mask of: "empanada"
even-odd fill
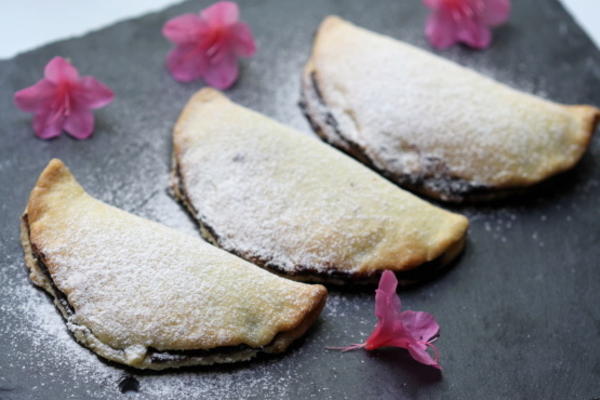
[[[31,194],[27,208],[22,218],[21,237],[31,280],[54,297],[54,303],[66,320],[67,327],[79,342],[104,358],[138,368],[157,369],[248,360],[259,352],[275,353],[285,350],[291,342],[303,334],[317,318],[324,304],[327,292],[323,286],[302,284],[279,277],[193,237],[102,203],[86,194],[62,162],[53,159],[43,172]]]
[[[327,17],[316,34],[313,50],[303,75],[301,104],[314,129],[324,140],[348,153],[404,187],[440,199],[449,201],[480,200],[497,197],[535,183],[575,165],[585,152],[600,115],[600,109],[587,105],[568,106],[555,103],[518,91],[456,64],[402,42],[368,31],[336,17]]]
[[[419,280],[435,268],[446,264],[462,250],[468,222],[465,217],[442,210],[397,187],[332,147],[234,103],[215,90],[203,89],[194,95],[184,109],[174,129],[174,173],[173,192],[200,224],[202,235],[210,241],[256,264],[301,280],[322,281],[341,284],[350,281],[365,283],[375,281],[384,269],[396,271],[401,280]]]

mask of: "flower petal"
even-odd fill
[[[438,360],[434,360],[424,348],[414,345],[410,345],[408,348],[410,355],[417,361],[423,364],[435,367],[436,368],[441,369],[441,367]]]
[[[237,59],[233,55],[229,54],[216,64],[209,64],[203,76],[203,78],[209,85],[219,89],[228,89],[236,80],[239,72]]]
[[[64,124],[65,119],[60,109],[48,109],[36,114],[33,121],[33,127],[37,136],[43,139],[48,139],[56,137],[60,135]]]
[[[409,331],[405,329],[400,320],[396,320],[383,323],[378,323],[375,329],[365,343],[365,350],[371,350],[382,347],[392,347],[407,348],[410,344],[415,342],[415,340]]]
[[[256,52],[256,47],[253,35],[249,26],[245,23],[239,22],[233,26],[232,30],[233,40],[233,50],[237,56],[244,57],[250,57]]]
[[[190,82],[203,76],[207,68],[207,62],[206,57],[202,50],[193,45],[181,45],[170,51],[167,57],[167,67],[174,79],[181,82]]]
[[[206,22],[201,19],[199,15],[193,14],[185,14],[171,19],[164,24],[162,31],[163,35],[170,41],[176,44],[180,44],[193,43],[198,41],[202,33],[206,28]]]
[[[73,111],[66,119],[64,125],[64,130],[72,136],[78,139],[85,139],[91,136],[94,128],[94,118],[93,113],[89,110],[84,108],[80,108]]]
[[[220,1],[203,10],[200,15],[211,26],[225,26],[235,24],[239,18],[239,10],[237,5],[235,2],[225,1]]]
[[[465,18],[462,22],[458,31],[458,39],[462,42],[474,48],[479,49],[487,48],[491,42],[491,30],[481,22]]]
[[[26,112],[41,112],[46,105],[51,102],[56,94],[56,86],[46,79],[42,79],[34,85],[16,92],[14,96],[14,101],[18,108]]]
[[[413,338],[419,341],[427,342],[439,333],[439,325],[433,316],[426,312],[417,312],[408,310],[400,313],[400,318],[405,329],[405,330],[409,332]]]
[[[114,92],[107,86],[90,76],[86,76],[81,78],[78,85],[72,90],[72,96],[78,107],[82,107],[92,109],[100,108],[110,103],[114,98]]]
[[[400,309],[401,305],[399,297],[396,293],[397,283],[397,279],[392,271],[386,270],[381,275],[375,298],[375,314],[378,320],[374,330],[365,343],[365,349],[370,350],[384,346],[396,345],[406,342],[407,337],[401,326],[396,322],[399,322]]]
[[[491,26],[496,26],[506,22],[509,16],[511,8],[510,0],[486,0],[484,5],[483,12],[481,16],[482,20],[486,25]]]
[[[381,276],[375,298],[375,313],[378,319],[383,320],[394,320],[400,311],[401,305],[400,300],[396,292],[398,282],[394,273],[386,269]]]
[[[77,69],[65,59],[61,57],[54,57],[45,67],[44,71],[44,75],[46,79],[53,83],[58,84],[64,82],[75,82],[79,79],[79,75]]]
[[[427,38],[432,46],[439,49],[445,49],[457,42],[457,26],[450,13],[442,11],[437,11],[430,14],[427,19],[425,33]]]

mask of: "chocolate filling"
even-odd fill
[[[311,116],[309,111],[307,91],[309,86],[322,107],[326,109],[327,105],[318,84],[315,71],[311,71],[309,78],[309,82],[305,79],[299,104],[300,108],[315,132],[329,144],[347,153],[388,179],[410,189],[410,190],[447,201],[459,202],[467,200],[472,201],[488,200],[492,198],[502,197],[520,191],[520,189],[499,189],[484,185],[472,183],[464,179],[451,174],[446,164],[440,159],[436,157],[422,157],[422,163],[424,167],[424,172],[418,175],[395,173],[378,168],[360,145],[352,141],[343,135],[336,119],[330,111],[321,111],[321,116]],[[332,130],[336,137],[343,145],[329,139],[324,132],[324,128],[321,124],[325,125]]]
[[[235,346],[223,346],[205,350],[204,349],[184,350],[158,350],[148,346],[147,353],[151,363],[157,364],[176,361],[185,361],[194,358],[204,357],[218,355],[228,355],[247,350],[260,350],[263,348],[256,348],[243,344]],[[63,308],[68,318],[76,313],[75,312],[67,297],[55,284],[45,262],[45,256],[30,239],[29,243],[31,247],[33,257],[38,267],[49,283],[52,289],[53,293],[51,293]],[[22,217],[28,233],[28,238],[30,231],[27,214]],[[272,345],[278,337],[277,334],[272,341],[264,347]],[[113,349],[119,351],[124,351],[120,349]]]
[[[59,290],[52,279],[46,264],[44,260],[44,255],[38,250],[36,245],[30,242],[31,247],[33,256],[36,261],[38,267],[43,274],[47,279],[50,284],[53,291],[56,299],[61,305],[69,318],[71,316],[75,313],[71,305],[68,301],[67,298],[63,292]],[[27,226],[28,230],[29,228],[28,224]]]
[[[214,228],[205,222],[206,218],[198,217],[200,215],[192,203],[187,193],[179,164],[174,160],[173,164],[175,179],[176,177],[176,182],[173,188],[172,194],[175,199],[179,202],[192,218],[199,226],[201,235],[209,242],[217,246],[222,247],[219,240],[219,236],[214,229]]]
[[[334,264],[325,264],[325,272],[314,267],[303,265],[295,265],[292,270],[284,269],[270,258],[259,257],[251,253],[244,252],[228,248],[226,250],[252,263],[286,277],[290,277],[300,280],[306,280],[312,278],[323,279],[332,284],[369,284],[377,281],[383,271],[377,271],[370,273],[352,273],[338,270]],[[176,179],[175,187],[173,193],[175,198],[199,225],[201,234],[210,242],[224,248],[215,228],[211,226],[200,216],[188,196],[178,163],[174,162],[174,172]],[[395,271],[396,278],[405,284],[413,283],[432,279],[448,264],[444,259],[445,253],[435,259],[424,263],[415,268],[405,271]]]
[[[241,344],[243,345],[231,346],[224,346],[213,349],[205,350],[198,349],[196,350],[174,350],[162,351],[152,348],[148,348],[148,353],[150,356],[151,363],[161,363],[177,361],[184,361],[192,358],[205,357],[214,355],[217,353],[223,355],[231,354],[246,350],[258,350],[257,348],[253,348],[247,345]]]

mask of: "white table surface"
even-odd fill
[[[118,21],[137,16],[177,3],[182,0],[22,0],[16,1],[0,0],[0,58],[9,58],[17,54],[57,40],[80,35],[90,31],[98,29]],[[600,48],[600,0],[561,0],[566,7]],[[401,0],[405,1],[421,1],[419,0]]]

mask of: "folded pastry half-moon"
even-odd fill
[[[31,280],[50,294],[66,321],[67,326],[78,342],[106,359],[138,368],[161,369],[185,366],[235,362],[250,359],[259,352],[275,353],[284,351],[292,341],[304,334],[318,316],[325,302],[327,292],[323,286],[305,284],[281,278],[211,245],[157,223],[133,215],[89,197],[60,160],[52,160],[43,172],[31,194],[27,208],[22,218],[21,237]]]
[[[368,31],[336,17],[327,17],[317,31],[312,53],[303,73],[301,106],[316,132],[326,141],[351,155],[406,188],[444,201],[486,200],[510,193],[573,167],[583,155],[597,124],[600,112],[596,107],[584,105],[561,105],[518,91],[456,64],[397,40]]]
[[[317,140],[278,123],[267,117],[235,104],[214,89],[203,89],[194,95],[185,107],[174,129],[174,173],[173,192],[200,225],[201,234],[209,241],[254,263],[297,279],[342,284],[349,282],[368,283],[375,281],[383,270],[394,270],[403,281],[420,280],[436,268],[447,264],[462,250],[468,222],[465,217],[442,210],[399,188],[340,152]]]

